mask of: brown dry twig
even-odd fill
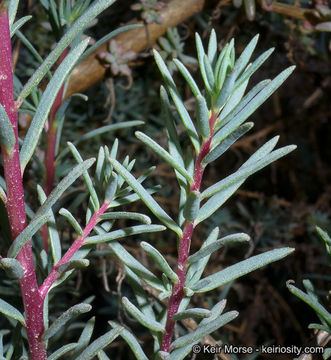
[[[164,34],[169,27],[171,28],[176,26],[188,18],[201,11],[205,3],[205,0],[172,0],[159,12],[162,19],[162,24],[153,23],[147,25],[149,36],[147,40],[145,27],[138,28],[121,33],[114,39],[123,47],[123,51],[134,51],[138,53],[150,45],[156,42],[159,37]],[[66,96],[67,98],[74,93],[79,93],[101,80],[106,75],[106,70],[97,58],[97,54],[102,51],[107,51],[107,44],[103,44],[93,53],[75,68],[72,74]],[[136,22],[139,24],[143,24],[143,22]]]

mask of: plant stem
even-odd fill
[[[61,259],[53,268],[38,290],[43,300],[54,283],[61,275],[58,271],[59,267],[64,264],[68,262],[73,256],[84,244],[85,239],[90,233],[99,221],[99,217],[106,211],[110,203],[111,202],[106,202],[101,206],[99,210],[97,210],[91,218],[83,231],[83,235],[76,239]]]
[[[6,10],[2,2],[0,5],[0,103],[4,108],[12,125],[16,139],[15,148],[8,154],[5,148],[1,147],[7,192],[7,196],[6,207],[10,224],[13,241],[23,230],[26,226],[26,218],[24,198],[23,183],[19,157],[18,134],[18,115],[16,111],[13,92],[13,81],[12,66],[11,43],[7,8]],[[31,242],[28,242],[21,250],[17,256],[17,258],[23,269],[24,276],[19,280],[23,301],[26,317],[26,327],[32,360],[46,360],[47,356],[45,345],[41,340],[43,329],[43,302],[39,293],[35,270],[33,262],[33,258]]]
[[[186,261],[189,255],[191,241],[195,226],[194,221],[189,222],[185,221],[183,234],[179,242],[177,269],[178,282],[174,285],[172,294],[169,298],[167,320],[164,335],[163,333],[161,350],[170,353],[171,349],[171,343],[174,332],[175,322],[171,319],[178,311],[181,302],[184,296],[184,287],[187,271],[187,265]],[[212,113],[209,120],[210,134],[209,138],[204,141],[201,146],[200,152],[197,157],[195,163],[193,181],[190,188],[190,192],[195,191],[200,191],[201,184],[205,167],[202,164],[203,159],[209,152],[211,143],[214,133],[214,126],[217,116],[212,110]]]

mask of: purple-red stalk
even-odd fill
[[[15,106],[13,91],[13,80],[12,65],[11,42],[9,27],[8,11],[4,4],[4,1],[0,1],[0,103],[4,108],[11,123],[16,138],[16,142],[13,150],[9,153],[1,146],[7,195],[6,208],[8,215],[13,241],[23,231],[27,224],[26,219],[23,185],[19,156],[18,135],[18,115]],[[19,280],[26,317],[26,328],[32,360],[46,360],[47,356],[45,344],[40,340],[44,329],[43,324],[43,302],[39,293],[33,259],[31,242],[28,242],[20,251],[17,258],[21,265],[23,270],[23,276]]]
[[[85,239],[90,233],[96,225],[100,219],[99,218],[107,209],[110,203],[111,202],[107,202],[102,205],[99,210],[96,211],[89,221],[85,228],[84,228],[82,236],[78,237],[73,243],[61,259],[53,268],[38,290],[43,300],[51,287],[54,283],[61,275],[58,271],[59,267],[64,264],[68,262],[73,256],[84,244]]]
[[[184,296],[184,287],[187,271],[187,264],[186,262],[189,255],[191,241],[195,226],[194,221],[186,221],[184,225],[183,234],[179,242],[178,259],[176,272],[178,277],[178,282],[174,284],[173,291],[169,299],[168,306],[167,320],[165,330],[162,339],[161,350],[170,353],[171,349],[171,344],[174,333],[175,321],[171,319],[178,311],[181,302]],[[190,188],[190,192],[195,191],[200,191],[201,184],[205,167],[202,163],[205,156],[209,153],[212,139],[214,134],[214,125],[218,115],[212,111],[212,113],[209,120],[210,134],[209,138],[202,143],[200,151],[196,159],[195,163],[193,181]]]

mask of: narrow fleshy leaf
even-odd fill
[[[203,138],[208,138],[210,135],[209,114],[209,112],[206,101],[203,96],[197,96],[196,99],[196,115],[199,131]]]
[[[204,60],[204,66],[207,78],[210,85],[212,89],[213,91],[215,87],[215,80],[213,70],[208,58],[207,55],[204,55],[203,62]]]
[[[86,160],[82,163],[75,166],[59,183],[56,187],[47,198],[47,199],[43,204],[38,210],[35,216],[36,217],[46,214],[72,183],[88,169],[92,166],[96,159],[93,158]]]
[[[32,236],[50,219],[50,214],[44,214],[46,215],[39,216],[34,218],[30,223],[16,238],[10,247],[8,251],[8,257],[13,258],[15,258],[24,245],[31,240]]]
[[[134,355],[137,360],[149,360],[143,351],[141,346],[133,334],[128,330],[124,328],[123,329],[120,335],[126,342],[129,346]],[[108,321],[111,326],[113,327],[118,326],[115,322],[111,321]]]
[[[251,122],[244,124],[240,126],[235,130],[226,138],[209,152],[202,161],[203,165],[207,165],[209,163],[214,161],[227,151],[234,143],[254,126],[255,125]]]
[[[273,52],[275,48],[271,48],[260,55],[245,71],[241,76],[237,79],[235,87],[236,88],[251,77],[252,73],[253,75],[269,57]]]
[[[101,336],[94,341],[88,346],[86,348],[75,360],[90,360],[94,358],[98,353],[100,351],[115,340],[121,333],[123,329],[123,327],[119,326]]]
[[[225,105],[233,91],[234,91],[235,80],[235,76],[236,76],[234,69],[233,71],[229,72],[226,77],[224,83],[218,96],[217,97],[215,104],[215,111],[217,112]]]
[[[221,90],[225,80],[227,73],[230,71],[231,67],[230,60],[230,56],[231,48],[233,47],[234,43],[233,39],[232,38],[231,42],[224,47],[217,61],[215,68],[215,82],[217,91]]]
[[[223,326],[237,317],[240,314],[236,311],[231,311],[222,315],[218,318],[204,325],[199,325],[196,330],[175,340],[171,345],[171,349],[177,349],[189,344],[193,345],[200,341],[203,337],[210,334]],[[171,357],[168,358],[171,359]]]
[[[9,24],[10,29],[14,23],[16,16],[19,3],[19,0],[11,0],[7,3],[9,3],[8,10]]]
[[[218,272],[200,280],[195,284],[190,285],[191,289],[196,292],[200,293],[209,291],[226,284],[268,264],[272,262],[277,261],[287,256],[295,250],[292,248],[281,248],[265,252],[261,254],[257,255],[245,260],[241,261]]]
[[[224,139],[226,135],[222,131],[223,127],[228,123],[232,122],[235,117],[255,96],[272,81],[268,79],[262,81],[256,85],[250,90],[233,110],[224,118],[220,116],[216,121],[215,125],[215,129],[219,129],[222,125],[222,127],[214,136],[212,142],[213,145],[218,143]],[[238,126],[233,126],[231,131],[234,131]],[[227,134],[228,136],[229,132],[228,130]]]
[[[104,43],[108,41],[112,38],[123,32],[142,27],[144,25],[140,24],[130,24],[132,25],[127,25],[120,27],[117,29],[112,31],[98,40],[91,46],[84,53],[79,60],[79,64],[82,61],[96,50]]]
[[[199,153],[200,149],[200,145],[199,138],[198,134],[195,128],[191,118],[189,114],[184,105],[184,104],[177,91],[170,87],[169,86],[168,90],[177,110],[179,114],[181,120],[186,130],[187,134],[195,149],[196,153]]]
[[[141,199],[157,218],[162,222],[168,227],[178,234],[178,236],[181,236],[182,232],[180,228],[175,222],[158,204],[152,197],[136,179],[116,160],[110,158],[109,160],[116,170],[126,181],[134,190],[138,194]]]
[[[53,262],[55,264],[61,259],[61,255],[62,251],[60,238],[59,235],[57,228],[55,218],[52,210],[51,207],[48,211],[50,218],[47,224],[48,236],[48,238],[52,254]],[[40,185],[37,185],[37,189],[38,197],[39,200],[41,205],[46,201],[47,197],[45,193]]]
[[[217,41],[216,33],[214,29],[211,30],[208,46],[208,58],[209,62],[212,66],[215,65],[217,53],[218,48]]]
[[[194,283],[199,280],[207,264],[210,257],[210,255],[207,255],[196,262],[192,264],[190,264],[188,269],[187,274],[185,285],[189,287],[191,283]],[[207,238],[202,245],[200,249],[200,251],[212,244],[217,240],[219,232],[219,227],[215,227],[210,233]]]
[[[15,135],[10,121],[5,110],[1,104],[0,105],[0,143],[6,150],[7,154],[11,153],[15,145],[16,141]]]
[[[259,38],[259,34],[258,34],[253,37],[253,38],[245,48],[244,50],[238,59],[235,63],[235,70],[236,78],[241,74],[246,67],[254,51],[257,44]]]
[[[197,252],[189,257],[186,261],[190,264],[196,263],[206,256],[210,255],[214,252],[227,245],[238,242],[246,242],[250,240],[250,238],[247,234],[241,233],[236,233],[238,234],[229,235],[220,239],[217,240],[209,245],[202,248]]]
[[[135,127],[133,126],[138,126],[144,124],[144,122],[142,121],[134,120],[132,121],[127,121],[109,125],[103,126],[96,129],[92,130],[80,137],[75,141],[72,143],[76,146],[83,141],[87,140],[92,138],[103,134],[121,129]],[[58,160],[62,158],[70,152],[69,148],[65,148],[59,155],[56,160]],[[115,145],[118,141],[119,140],[115,139],[114,143]]]
[[[196,83],[191,75],[187,69],[182,62],[177,59],[173,59],[174,62],[177,67],[177,68],[184,78],[189,86],[194,96],[201,96],[201,93]]]
[[[45,341],[49,339],[56,334],[59,330],[61,328],[69,321],[75,317],[79,315],[87,312],[91,310],[92,306],[89,304],[82,303],[80,304],[75,305],[63,313],[60,317],[56,319],[50,327],[44,332],[42,336],[42,340]]]
[[[47,360],[56,360],[63,356],[63,355],[76,348],[78,344],[76,343],[71,343],[66,345],[65,345],[60,348],[53,353],[49,356],[48,356]]]
[[[189,184],[193,182],[193,180],[183,167],[178,164],[174,158],[165,150],[153,140],[142,132],[136,131],[138,132],[135,132],[136,137],[149,147],[160,156],[167,162],[182,175],[185,177]]]
[[[153,331],[159,332],[163,332],[164,331],[164,327],[159,323],[154,320],[151,319],[145,315],[134,305],[125,297],[123,297],[122,300],[122,304],[127,311],[129,313],[142,325],[147,328]]]
[[[74,355],[77,356],[88,346],[88,345],[91,339],[93,332],[95,324],[95,317],[92,317],[92,318],[88,320],[80,336],[76,348],[75,346]]]
[[[69,53],[59,66],[47,86],[41,98],[37,109],[26,135],[21,150],[20,157],[22,172],[31,158],[35,150],[53,103],[63,83],[73,68],[77,60],[87,46],[89,39],[84,40],[73,49]]]
[[[16,32],[17,31],[27,22],[33,17],[31,16],[25,16],[16,21],[10,29],[10,37],[12,37]]]
[[[286,155],[295,149],[296,149],[296,145],[290,145],[285,147],[278,149],[265,156],[265,157],[249,166],[245,166],[240,169],[233,174],[218,182],[208,188],[204,191],[203,191],[201,195],[203,199],[207,198],[213,195],[227,187],[250,176],[251,175],[265,167],[271,163]]]
[[[100,205],[98,197],[92,182],[92,180],[87,170],[83,173],[84,180],[90,194],[94,209],[94,211],[98,210],[100,207]],[[77,162],[78,164],[83,163],[83,160],[77,149],[71,142],[67,142],[67,144],[72,154]]]
[[[25,326],[25,320],[22,314],[14,307],[5,301],[1,299],[0,300],[0,313],[4,314],[5,316],[9,317],[18,321],[24,326]]]
[[[163,231],[167,228],[161,225],[136,225],[138,226],[133,226],[113,231],[102,235],[98,235],[87,237],[84,243],[84,245],[91,244],[95,244],[103,242],[107,242],[115,240],[120,238],[139,234],[146,233],[161,231]]]
[[[223,138],[230,133],[237,127],[243,123],[254,111],[274,93],[290,75],[294,70],[295,66],[291,66],[282,72],[276,77],[259,92],[252,100],[248,102],[246,106],[243,107],[243,109],[236,113],[232,120],[225,125],[220,131],[223,136]],[[242,104],[239,105],[242,106]],[[220,137],[220,135],[217,136]]]
[[[331,313],[330,313],[313,297],[305,293],[301,290],[292,285],[293,281],[289,280],[286,284],[291,293],[292,293],[306,303],[330,325],[331,325]]]
[[[183,213],[184,218],[189,221],[192,221],[196,219],[198,215],[200,206],[200,202],[201,198],[200,193],[199,191],[191,191],[189,195],[184,206]]]
[[[140,278],[142,279],[151,286],[159,291],[164,291],[166,290],[163,285],[161,280],[158,279],[152,272],[147,269],[125,249],[122,245],[115,241],[116,242],[110,242],[107,244],[112,250],[118,258]]]
[[[76,231],[79,236],[82,236],[83,234],[83,230],[77,221],[71,213],[71,212],[64,208],[61,208],[59,212],[59,214],[65,217],[73,227],[75,231]]]
[[[113,200],[115,196],[117,190],[118,184],[118,175],[112,172],[108,183],[106,187],[105,194],[105,202],[109,202]]]
[[[12,278],[17,279],[21,278],[23,275],[23,270],[21,265],[19,261],[15,259],[11,258],[2,258],[0,261],[0,268],[4,269],[4,270],[8,275],[8,276]]]
[[[209,317],[210,317],[211,313],[211,311],[206,309],[200,308],[192,308],[194,309],[190,309],[179,312],[172,316],[172,320],[176,321],[185,319],[189,318],[198,319]]]
[[[146,253],[148,253],[166,276],[174,283],[178,282],[178,278],[177,274],[173,271],[165,259],[160,252],[151,245],[146,242],[141,242],[140,245]]]
[[[112,212],[110,213],[106,213],[102,214],[99,218],[102,220],[111,220],[126,219],[139,221],[145,224],[150,225],[151,223],[151,219],[147,216],[146,215],[134,212]]]
[[[209,83],[205,67],[204,60],[205,53],[203,45],[200,37],[198,33],[195,34],[197,52],[200,69],[201,74],[206,88],[209,93],[212,93],[212,85]]]
[[[241,84],[238,88],[234,89],[233,93],[232,94],[229,98],[221,112],[218,118],[220,123],[222,118],[226,118],[226,117],[240,102],[243,97],[246,90],[248,84],[248,80],[247,80]]]
[[[70,260],[67,262],[59,266],[59,267],[57,270],[58,273],[61,274],[65,272],[69,271],[73,269],[78,269],[87,268],[85,267],[89,266],[89,260],[85,259],[80,259],[78,260]]]
[[[90,24],[92,20],[113,3],[116,1],[114,0],[98,0],[93,3],[75,22],[65,34],[61,39],[56,46],[46,58],[39,68],[35,71],[22,90],[18,99],[18,102],[21,103],[31,92],[39,83],[47,72],[56,61],[63,51],[76,37],[79,34]]]

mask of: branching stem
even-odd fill
[[[12,55],[11,54],[11,42],[7,9],[2,6],[0,8],[0,103],[4,108],[12,125],[16,138],[16,142],[13,150],[9,153],[5,150],[3,146],[1,147],[7,192],[7,198],[6,207],[10,224],[13,241],[23,230],[26,226],[26,218],[24,198],[23,183],[20,164],[18,140],[18,116],[15,105],[13,91]],[[26,318],[26,327],[31,355],[31,360],[46,360],[47,356],[45,345],[41,340],[43,329],[43,303],[39,292],[33,260],[31,242],[28,242],[21,250],[17,257],[23,269],[24,275],[19,281],[22,295]]]
[[[167,320],[164,335],[163,333],[161,350],[167,352],[171,352],[171,343],[174,332],[175,322],[171,319],[178,311],[181,302],[184,296],[184,287],[187,271],[187,265],[186,261],[188,257],[192,238],[195,226],[194,221],[186,221],[184,225],[183,234],[179,242],[177,270],[178,282],[174,285],[172,294],[169,298]],[[214,126],[217,116],[212,110],[209,120],[210,134],[209,138],[202,143],[200,152],[197,157],[195,163],[193,181],[190,188],[190,192],[195,191],[200,191],[201,184],[205,167],[203,166],[202,162],[204,158],[209,152],[211,143],[214,133]]]

